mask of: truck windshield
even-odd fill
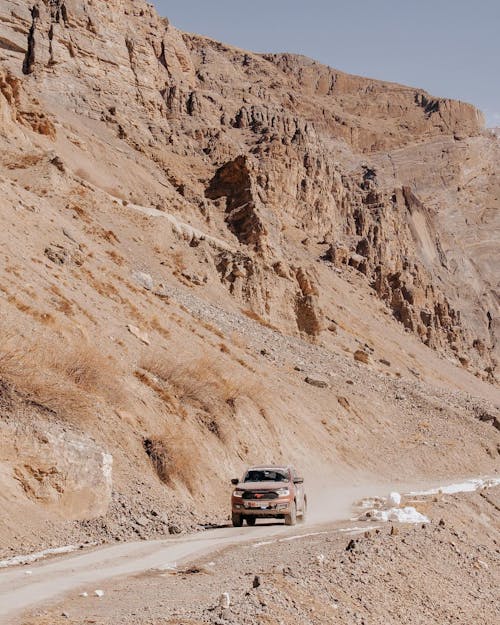
[[[261,482],[265,481],[280,482],[285,482],[289,480],[288,472],[273,470],[250,470],[245,474],[244,482]]]

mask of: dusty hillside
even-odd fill
[[[0,375],[0,530],[2,553],[89,539],[117,539],[179,531],[226,517],[227,480],[249,462],[290,459],[312,478],[365,481],[494,472],[499,462],[498,342],[498,264],[499,142],[484,130],[481,114],[470,105],[433,97],[422,90],[351,76],[292,55],[257,55],[177,30],[144,2],[6,1],[0,6],[0,306],[1,310]]]

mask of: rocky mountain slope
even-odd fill
[[[386,477],[494,470],[498,459],[498,268],[499,142],[485,131],[481,114],[468,104],[433,97],[421,90],[348,75],[295,55],[257,55],[177,30],[144,1],[5,0],[0,8],[0,211],[1,228],[0,459],[3,546],[30,548],[95,534],[99,538],[141,536],[192,527],[225,516],[226,479],[249,461],[292,459],[311,476],[330,472],[362,481],[370,472]],[[18,519],[29,516],[31,521],[20,529]]]

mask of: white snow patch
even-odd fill
[[[257,548],[263,546],[280,542],[287,542],[311,536],[323,535],[333,533],[329,531],[321,531],[319,532],[313,532],[304,534],[296,535],[289,537],[274,540],[266,541],[259,542],[252,545],[253,548]],[[370,530],[380,527],[376,525],[370,525],[372,526],[342,528],[335,530],[335,532],[344,533],[353,533],[351,534],[363,533]],[[360,520],[356,518],[355,520]]]
[[[473,478],[475,479],[470,479],[463,482],[436,487],[425,491],[418,491],[407,493],[411,496],[426,496],[438,494],[454,494],[464,492],[473,492],[481,488],[491,488],[500,485],[500,478]]]
[[[83,546],[77,545],[70,545],[56,548],[51,548],[38,552],[32,554],[15,556],[4,560],[0,560],[0,568],[5,568],[13,566],[22,565],[35,562],[41,559],[43,559],[50,555],[55,555],[69,553],[79,549]],[[96,543],[91,543],[95,545]]]
[[[397,492],[391,492],[388,497],[388,503],[392,505],[393,506],[400,506],[401,502],[401,495]]]
[[[298,535],[293,536],[285,538],[279,540],[279,542],[284,542],[291,541],[306,537],[319,535],[323,535],[328,533],[327,531],[324,531],[320,532],[314,532]]]
[[[372,529],[376,529],[380,526],[372,525],[373,526],[358,527],[342,528],[336,531],[343,533],[360,533],[372,530]],[[353,519],[356,520],[360,520],[358,519]]]
[[[177,570],[177,563],[175,562],[171,563],[167,563],[156,568],[156,570],[163,571],[173,571]]]
[[[391,508],[387,510],[374,510],[370,511],[370,518],[379,521],[385,522],[390,521],[394,521],[402,523],[428,523],[429,519],[424,515],[420,513],[413,507],[408,506],[403,508]]]
[[[265,546],[274,543],[278,541],[263,541],[261,542],[260,542],[253,544],[253,548],[257,548],[263,546]]]

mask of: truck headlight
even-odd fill
[[[287,496],[291,493],[290,492],[289,488],[281,488],[277,490],[277,494],[280,496]]]
[[[233,491],[233,496],[236,497],[241,498],[244,492],[243,490],[237,489]]]

